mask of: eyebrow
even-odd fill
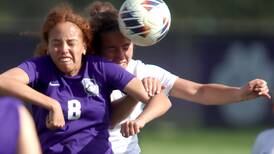
[[[53,42],[61,42],[61,39],[56,38],[54,39],[50,40]],[[73,42],[71,41],[76,42],[79,40],[77,39],[71,38],[73,39],[68,39],[65,41]]]

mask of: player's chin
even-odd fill
[[[126,68],[127,67],[127,63],[119,63],[119,64],[122,68]]]

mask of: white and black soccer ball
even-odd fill
[[[150,46],[158,42],[165,37],[169,30],[171,21],[171,17],[169,9],[165,2],[162,0],[126,0],[122,5],[119,11],[119,19],[118,17],[120,31],[121,31],[123,35],[130,39],[134,44],[141,46]]]

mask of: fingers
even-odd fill
[[[142,81],[146,91],[147,91],[150,96],[153,96],[159,93],[160,93],[160,92],[162,88],[162,86],[159,80],[155,78],[149,77],[147,77],[142,80]]]
[[[139,130],[144,126],[139,125],[137,121],[128,121],[124,123],[121,125],[121,132],[122,136],[127,137],[137,134],[141,131]]]
[[[63,128],[65,126],[63,124],[57,123],[50,120],[46,120],[46,127],[52,130],[54,130],[59,128]]]
[[[263,80],[259,79],[256,79],[249,82],[249,87],[253,92],[257,93],[258,96],[263,96],[269,98],[267,99],[271,99],[271,97],[269,93],[269,89],[267,85],[267,82]]]
[[[131,121],[129,121],[125,122],[125,123],[121,125],[121,132],[122,136],[127,137],[137,134],[138,131],[139,133],[138,127],[135,123]]]
[[[151,92],[151,96],[153,96],[160,93],[162,88],[162,86],[159,80],[155,79],[153,79],[152,84],[152,88],[151,86],[152,91],[149,92]]]
[[[267,82],[263,80],[259,79],[256,79],[249,82],[249,88],[254,89],[255,87],[260,88],[267,86]]]
[[[257,87],[253,90],[256,91],[257,91],[259,96],[264,96],[268,98],[269,99],[271,99],[271,96],[270,96],[268,87],[264,87],[260,88]]]
[[[121,130],[120,131],[123,137],[128,137],[129,135],[128,131],[129,133],[129,127],[127,126],[128,124],[127,123],[129,122],[126,122],[121,125]]]
[[[49,116],[47,116],[46,119],[46,126],[47,128],[51,128],[51,124]]]
[[[63,128],[65,125],[65,123],[63,115],[61,116],[57,116],[59,115],[52,112],[54,111],[50,111],[47,117],[46,118],[46,127],[52,130],[60,128]]]

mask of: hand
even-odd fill
[[[54,130],[54,129],[61,128],[65,126],[65,122],[63,112],[61,107],[59,103],[55,103],[55,104],[51,110],[49,112],[48,116],[46,118],[46,124],[47,128]]]
[[[159,80],[155,78],[151,77],[147,77],[143,79],[142,82],[144,87],[147,92],[148,92],[149,96],[153,96],[160,93],[162,88],[162,86]]]
[[[271,97],[269,93],[269,89],[267,85],[267,82],[265,80],[259,79],[256,79],[249,81],[248,84],[241,88],[243,95],[242,95],[245,100],[251,99],[256,97],[263,96],[269,98],[267,99],[271,99]]]
[[[142,129],[145,125],[145,123],[141,121],[137,120],[133,120],[131,121],[127,121],[121,125],[121,131],[120,131],[122,135],[122,136],[127,137],[137,134],[141,131],[139,130]]]

